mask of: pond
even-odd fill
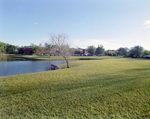
[[[64,61],[11,61],[3,62],[5,61],[0,61],[0,77],[5,76],[15,75],[19,74],[23,74],[30,73],[39,72],[51,70],[51,64],[58,65],[64,64],[66,62]]]

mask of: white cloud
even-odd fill
[[[144,21],[146,22],[142,25],[150,25],[150,21]]]
[[[144,21],[146,22],[142,25],[145,25],[144,29],[145,28],[150,28],[150,21]]]
[[[108,41],[95,39],[90,39],[84,40],[76,39],[78,40],[74,40],[71,44],[70,42],[71,46],[72,47],[76,48],[77,46],[83,48],[87,48],[89,46],[94,45],[92,46],[98,47],[98,45],[102,45],[105,47],[103,48],[110,49],[117,49],[119,46],[116,44]]]
[[[36,25],[39,23],[34,23]]]
[[[143,28],[150,28],[150,25],[148,25]]]

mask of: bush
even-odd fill
[[[113,56],[117,56],[117,53],[114,53]]]
[[[112,53],[108,53],[108,56],[113,56],[113,54]]]

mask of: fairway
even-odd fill
[[[109,119],[114,118],[150,118],[150,60],[127,59],[121,58],[102,58],[98,60],[79,60],[71,62],[69,70],[66,68],[66,64],[61,65],[59,70],[48,71],[44,72],[18,75],[3,77],[0,78],[0,118],[4,119],[7,118],[38,118],[42,119],[53,118],[101,118]]]

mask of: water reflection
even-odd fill
[[[0,61],[0,77],[5,76],[13,75],[22,74],[28,73],[39,72],[51,70],[51,64],[60,65],[66,62],[64,61],[7,61],[7,63],[5,62]]]

